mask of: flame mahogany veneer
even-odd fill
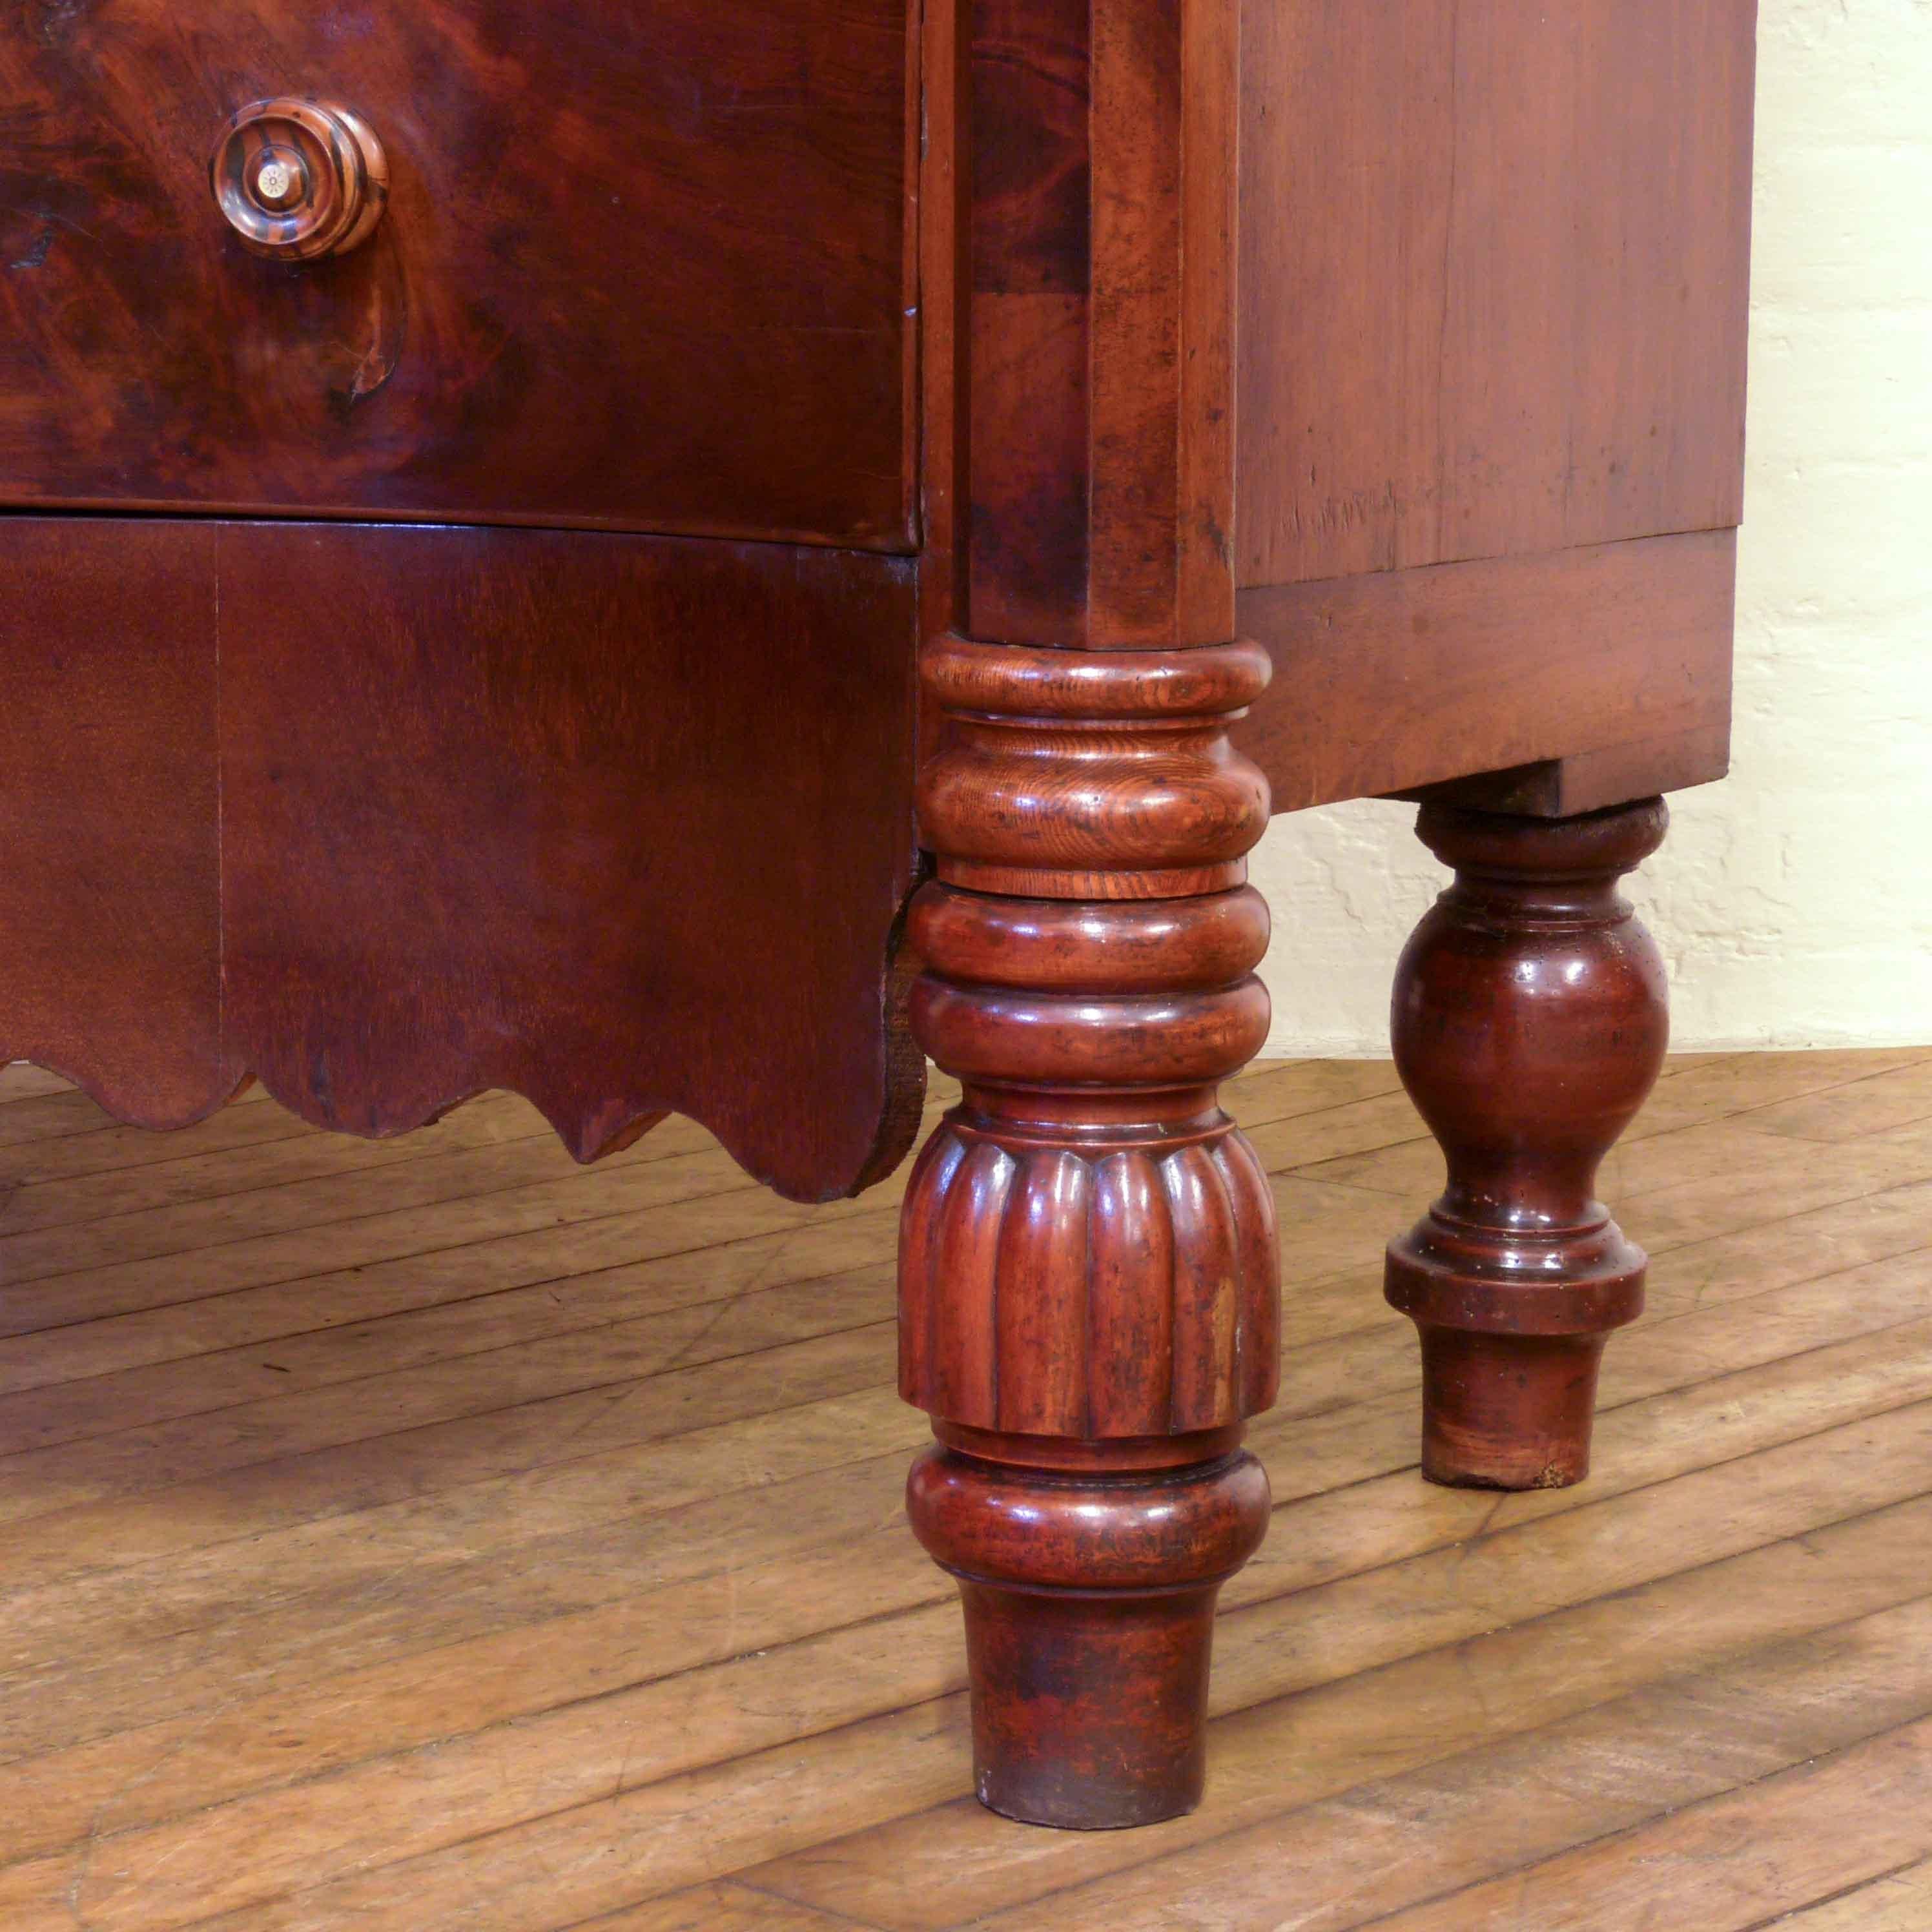
[[[153,0],[25,6],[0,26],[0,470],[8,496],[42,505],[546,524],[792,538],[904,551],[914,547],[907,387],[915,352],[909,300],[908,20],[896,0]],[[254,258],[213,202],[208,160],[236,110],[282,96],[313,97],[360,116],[382,143],[390,177],[382,224],[353,253],[296,266]]]
[[[964,1090],[909,1176],[902,1235],[902,1390],[934,1423],[908,1490],[912,1526],[964,1597],[980,1795],[1017,1818],[1088,1828],[1150,1822],[1198,1801],[1214,1598],[1265,1532],[1268,1483],[1240,1436],[1275,1393],[1279,1324],[1270,1186],[1216,1091],[1265,1040],[1268,915],[1244,869],[1270,812],[1370,794],[1420,797],[1422,835],[1456,876],[1396,972],[1398,1062],[1448,1160],[1448,1191],[1388,1256],[1388,1294],[1421,1333],[1425,1475],[1513,1488],[1581,1477],[1604,1338],[1640,1309],[1643,1261],[1592,1193],[1664,1050],[1662,974],[1615,886],[1663,836],[1662,792],[1720,776],[1726,754],[1749,197],[1751,0],[1575,0],[1538,10],[1494,0],[421,0],[410,8],[129,1],[16,10],[0,32],[10,136],[0,158],[0,1050],[67,1071],[122,1118],[164,1128],[207,1113],[252,1075],[307,1118],[354,1133],[403,1132],[488,1086],[529,1094],[586,1160],[677,1109],[705,1120],[754,1174],[802,1198],[862,1188],[908,1150],[928,1054]],[[230,117],[256,102],[327,104],[380,139],[388,200],[349,252],[304,262],[250,253],[332,190],[254,150],[208,170]]]

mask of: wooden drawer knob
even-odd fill
[[[388,164],[380,140],[359,117],[342,106],[280,97],[256,102],[236,112],[224,130],[211,161],[211,181],[218,206],[246,247],[266,257],[296,262],[344,253],[365,241],[380,220],[388,192]]]

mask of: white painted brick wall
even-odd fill
[[[1675,1043],[1682,1048],[1932,1042],[1932,0],[1761,0],[1749,469],[1740,588],[1736,732],[1732,778],[1675,798],[1673,834],[1633,891],[1672,964]],[[1275,1000],[1273,1052],[1364,1054],[1385,1052],[1388,978],[1406,934],[1445,876],[1412,837],[1413,808],[1367,801],[1276,819],[1254,868],[1276,911],[1276,940],[1264,971]]]

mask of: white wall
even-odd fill
[[[1684,1048],[1932,1042],[1932,0],[1761,0],[1749,469],[1741,568],[1736,730],[1731,778],[1673,798],[1673,835],[1631,890],[1672,966],[1675,1044]],[[1276,819],[1253,867],[1276,911],[1276,940],[1264,971],[1275,1000],[1274,1053],[1366,1054],[1385,1052],[1388,979],[1405,936],[1446,876],[1412,837],[1414,808],[1369,801]]]

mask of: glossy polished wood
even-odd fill
[[[1244,0],[1242,20],[1239,580],[1244,586],[1311,580],[1734,526],[1741,514],[1756,0],[1578,0],[1528,10],[1509,0],[1322,0],[1306,5]]]
[[[925,1548],[960,1579],[972,1679],[976,1792],[991,1809],[1028,1822],[1086,1827],[1150,1824],[1194,1808],[1206,1786],[1206,1697],[1218,1588],[1258,1548],[1270,1519],[1270,1488],[1260,1462],[1245,1452],[1203,1456],[1208,1441],[1162,1438],[1172,1464],[1066,1475],[1040,1468],[1051,1450],[1031,1436],[976,1440],[970,1454],[937,1444],[916,1462],[908,1490],[908,1511]]]
[[[387,207],[389,165],[379,136],[357,114],[338,104],[283,98],[251,104],[232,116],[210,160],[210,183],[218,206],[245,247],[266,259],[296,262],[347,253],[370,238]]]
[[[0,911],[26,938],[0,956],[0,1054],[59,1067],[125,1117],[164,1126],[206,1115],[251,1073],[306,1120],[362,1135],[401,1133],[490,1087],[528,1094],[581,1159],[619,1146],[670,1109],[705,1120],[753,1172],[796,1197],[848,1193],[891,1167],[914,1130],[921,1076],[892,955],[911,873],[913,571],[898,561],[827,552],[524,532],[12,519],[0,526],[10,604],[0,625],[0,716],[7,782],[0,791]]]
[[[1234,442],[1228,403],[1232,369],[1238,43],[1234,0],[1126,0],[1096,10],[1082,0],[982,0],[967,10],[963,137],[970,167],[955,218],[968,278],[960,333],[970,562],[962,631],[981,640],[1051,646],[1149,647],[1218,644],[1234,635],[1226,534],[1234,518]]]
[[[1240,1446],[1241,1424],[1272,1402],[1279,1370],[1274,1201],[1264,1172],[1215,1096],[1265,1039],[1268,1001],[1252,971],[1268,943],[1266,908],[1243,881],[1242,857],[1267,822],[1266,786],[1226,743],[1227,722],[1265,683],[1268,661],[1252,645],[1168,654],[1042,652],[944,639],[927,650],[924,679],[946,725],[920,784],[921,825],[938,855],[938,878],[914,898],[908,940],[922,965],[912,1007],[919,1041],[964,1091],[921,1155],[907,1192],[901,1256],[901,1391],[933,1415],[941,1446],[914,1467],[908,1507],[922,1542],[962,1582],[973,1675],[976,1790],[992,1808],[1036,1822],[1091,1828],[1144,1823],[1192,1808],[1202,1792],[1208,1660],[1217,1591],[1258,1545],[1268,1518],[1265,1480]]]
[[[965,1088],[909,1178],[901,1260],[904,1382],[938,1437],[910,1492],[918,1532],[963,1585],[982,1793],[1016,1816],[1094,1827],[1173,1816],[1197,1801],[1212,1610],[1268,1515],[1240,1432],[1276,1391],[1273,1192],[1216,1095],[1264,1036],[1266,916],[1244,873],[1270,808],[1374,790],[1502,812],[1484,837],[1516,854],[1575,838],[1576,813],[1715,776],[1726,754],[1750,27],[1746,0],[1588,1],[1534,20],[1486,0],[1271,6],[1264,0],[707,1],[437,0],[389,12],[116,0],[0,26],[0,76],[24,133],[0,159],[0,476],[16,505],[328,514],[356,523],[0,525],[28,589],[0,621],[0,832],[20,854],[0,913],[50,928],[0,968],[0,1018],[134,1118],[172,1122],[211,1107],[251,1069],[312,1120],[386,1135],[492,1083],[533,1094],[579,1154],[618,1148],[667,1106],[698,1114],[753,1172],[796,1195],[838,1194],[878,1176],[910,1138],[922,1044]],[[1626,1098],[1645,1013],[1600,1053],[1436,934],[1412,1071],[1453,1150],[1505,1144],[1530,1213],[1565,1214],[1564,1150]],[[1470,1326],[1455,1241],[1433,1223],[1394,1263],[1432,1334],[1432,1414],[1461,1432],[1438,1472],[1565,1474],[1601,1306],[1546,1334]],[[280,266],[250,259],[206,192],[206,142],[238,104],[274,94],[343,102],[382,130],[394,193],[380,228],[346,256]],[[1594,988],[1612,913],[1553,914],[1537,861],[1471,861],[1526,971],[1568,945]],[[1537,1243],[1507,1216],[1478,1229],[1477,1262],[1541,1252],[1561,1287],[1603,1260],[1577,1226]],[[409,520],[566,526],[542,534],[393,526]],[[1482,1084],[1505,1048],[1534,1063],[1520,1088]],[[1509,1406],[1510,1352],[1543,1362]]]
[[[1694,0],[1594,70],[1578,50],[1616,39],[1610,15],[1513,40],[1489,14],[1430,70],[1435,8],[1406,66],[1385,10],[1336,8],[1245,23],[1232,0],[1085,10],[1054,0],[994,0],[930,52],[937,127],[963,167],[928,161],[928,218],[957,238],[934,286],[932,469],[944,574],[928,615],[974,643],[934,647],[921,820],[943,882],[914,916],[974,963],[932,969],[917,1004],[928,1050],[973,1079],[1150,1081],[1222,1022],[1172,998],[1156,1029],[1108,984],[1083,986],[1087,1027],[1070,1028],[1050,958],[1090,923],[1084,902],[1234,890],[1240,812],[1219,818],[1225,778],[1198,715],[1170,718],[1160,740],[1131,724],[1245,629],[1261,633],[1277,661],[1274,702],[1238,731],[1292,803],[1510,772],[1498,802],[1536,812],[1715,776],[1726,758],[1732,552],[1708,528],[1735,520],[1738,437],[1722,428],[1742,374],[1742,206],[1733,193],[1748,119],[1748,17]],[[1304,287],[1280,256],[1272,224],[1315,254],[1363,226],[1351,193],[1443,214],[1436,256],[1346,281],[1348,296],[1377,309],[1406,301],[1440,262],[1443,360],[1413,385],[1421,409],[1474,437],[1496,414],[1497,454],[1453,450],[1477,490],[1416,561],[1540,550],[1519,570],[1322,585],[1306,609],[1235,609],[1235,583],[1276,580],[1247,569],[1252,517],[1304,527],[1277,488],[1301,410],[1335,434],[1330,372],[1384,363],[1384,332],[1333,295],[1329,266]],[[994,1435],[1007,1397],[1032,1429],[1093,1427],[1076,1372],[1098,1357],[1027,1245],[1051,1220],[1066,1252],[1094,1240],[1090,1165],[947,1130],[921,1166],[932,1219],[908,1220],[908,1390],[931,1406],[972,1404]],[[1622,434],[1645,408],[1672,409],[1680,334],[1688,367],[1707,353],[1724,367],[1672,445],[1719,486],[1709,502],[1646,441],[1640,488],[1611,484],[1590,546],[1587,478],[1571,518],[1551,524],[1539,506],[1550,464],[1577,468],[1567,397],[1620,356],[1636,374],[1610,400]],[[1076,1753],[1064,1726],[976,1720],[982,1793],[1023,1816],[1093,1824],[1153,1814],[1186,1788],[1041,1784],[1021,1766]],[[1714,190],[1722,259],[1710,258],[1672,201],[1682,182],[1632,152],[1626,88],[1666,120],[1693,94],[1682,48],[1706,32],[1723,41],[1707,84],[1723,106],[1684,172]],[[1622,307],[1567,290],[1544,266],[1569,227],[1634,165],[1639,177],[1588,236],[1640,237],[1640,272],[1614,272]],[[1448,108],[1448,148],[1489,142],[1475,226],[1438,165],[1437,123],[1406,98],[1439,69],[1467,92]],[[1160,1242],[1142,1243],[1108,1319],[1130,1334],[1172,1278]],[[1548,208],[1509,233],[1494,206],[1517,167],[1544,170]],[[1556,166],[1546,148],[1580,93],[1604,140]],[[1659,275],[1682,247],[1704,280],[1688,322]],[[1244,142],[1263,157],[1234,221],[1237,107]],[[1402,558],[1342,545],[1327,575],[1382,570]],[[1299,362],[1277,340],[1285,302],[1290,326],[1336,332]],[[1089,1714],[1121,1694],[1100,1660],[1083,1652]],[[1232,363],[1232,299],[1238,271],[1247,293],[1240,382]],[[1010,1684],[986,1667],[976,1678],[976,1708],[1003,1708]],[[1164,806],[1185,800],[1187,844],[1162,851]],[[1370,466],[1398,462],[1372,418],[1364,436]],[[1264,386],[1292,369],[1292,394],[1250,394],[1257,358]],[[1066,903],[1030,922],[1012,903],[1030,895]],[[1489,299],[1514,304],[1512,333],[1486,327]],[[1492,366],[1534,392],[1523,411]],[[1672,335],[1661,360],[1641,344],[1655,330]],[[1385,65],[1358,88],[1362,50]],[[1341,193],[1324,170],[1352,155]]]
[[[1598,1372],[1607,1333],[1642,1312],[1646,1259],[1594,1197],[1598,1167],[1646,1099],[1664,1060],[1668,1030],[1665,971],[1658,949],[1616,890],[1617,880],[1658,849],[1668,820],[1660,799],[1572,818],[1547,821],[1426,805],[1418,833],[1456,873],[1456,883],[1423,921],[1398,966],[1392,1017],[1397,1069],[1448,1160],[1448,1187],[1425,1219],[1389,1250],[1388,1299],[1417,1322],[1425,1381],[1422,1472],[1437,1483],[1510,1489],[1562,1487],[1587,1474]]]
[[[1269,808],[1262,775],[1228,745],[1227,728],[1266,682],[1266,657],[1234,633],[1232,382],[1237,22],[1232,0],[1134,1],[1094,12],[1057,0],[992,0],[939,26],[927,57],[937,154],[925,168],[934,304],[928,316],[928,502],[934,510],[920,822],[938,877],[915,900],[908,936],[926,968],[914,999],[921,1042],[967,1089],[920,1160],[908,1195],[901,1262],[902,1387],[933,1415],[942,1448],[916,1467],[908,1500],[922,1540],[962,1580],[973,1676],[976,1789],[992,1808],[1035,1822],[1101,1828],[1168,1817],[1198,1802],[1213,1604],[1266,1525],[1265,1486],[1238,1448],[1240,1421],[1273,1400],[1276,1292],[1272,1196],[1214,1092],[1261,1044],[1268,1016],[1253,968],[1266,943],[1266,911],[1242,881]],[[1012,1501],[1041,1491],[1060,1501],[1029,1537],[1011,1534]],[[1129,1576],[1114,1559],[1146,1531],[1160,1546],[1155,1576]]]
[[[908,236],[909,34],[904,0],[665,0],[554,5],[541,0],[430,0],[380,8],[130,0],[112,7],[37,8],[0,29],[0,93],[9,103],[0,186],[0,499],[20,503],[551,523],[800,538],[900,550],[913,547],[908,388],[914,364]],[[290,269],[253,260],[209,198],[207,158],[218,130],[238,108],[279,94],[341,102],[380,133],[393,172],[388,213],[372,239],[340,260]]]

